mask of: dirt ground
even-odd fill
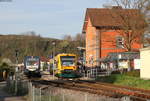
[[[21,96],[14,96],[10,94],[6,93],[7,92],[3,89],[6,84],[6,82],[0,82],[0,101],[28,101],[26,100],[25,99],[25,98]]]

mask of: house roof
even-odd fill
[[[140,59],[140,53],[138,52],[122,52],[116,53],[117,52],[113,53],[109,53],[107,57],[106,56],[105,61],[115,61],[119,59],[120,60],[127,60]]]
[[[49,59],[45,57],[40,57],[40,60],[43,62],[49,62]]]
[[[125,21],[124,20],[125,16],[132,19],[129,20],[135,21],[135,19],[141,18],[139,10],[135,9],[124,9],[120,7],[116,8],[116,6],[115,6],[111,8],[87,8],[86,13],[86,14],[85,18],[82,32],[85,32],[86,30],[86,29],[88,22],[89,17],[92,24],[92,26],[102,28],[106,28],[104,27],[111,28],[119,28],[124,25]],[[142,21],[143,23],[143,20]]]

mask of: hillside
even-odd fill
[[[0,35],[0,61],[4,58],[8,58],[13,62],[15,62],[15,51],[16,49],[19,50],[19,62],[22,62],[24,57],[27,56],[42,56],[49,57],[53,54],[54,49],[56,54],[61,53],[67,52],[74,53],[79,53],[79,52],[76,47],[80,46],[80,42],[74,41],[69,42],[65,40],[61,40],[49,38],[44,38],[39,36],[33,35]],[[55,46],[51,44],[54,40],[56,43],[56,44],[55,48],[53,47]]]

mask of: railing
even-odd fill
[[[100,76],[109,76],[111,74],[112,70],[107,69],[106,71],[106,69],[92,68],[90,69],[89,69],[85,71],[82,72],[83,76],[86,78],[96,78]]]
[[[7,92],[8,92],[14,95],[21,95],[19,96],[26,95],[28,92],[28,81],[24,81],[18,80],[17,82],[14,80],[7,80],[7,83],[6,88]],[[17,87],[17,93],[16,90],[16,85]]]
[[[31,83],[29,83],[29,101],[107,101],[105,100],[110,101],[120,101],[118,100],[114,100],[114,98],[109,98],[104,96],[100,96],[95,94],[90,94],[86,92],[74,91],[75,90],[66,89],[50,86],[51,85],[46,86],[42,85],[44,86],[38,87],[35,86]]]

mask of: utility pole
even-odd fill
[[[56,44],[54,40],[52,43],[53,47],[54,45],[53,52],[53,80],[54,78],[54,74],[55,70],[54,72],[55,64],[55,48]]]
[[[17,88],[18,84],[18,59],[19,51],[17,50],[15,50],[16,62],[15,75],[15,93],[17,96],[18,86]]]

